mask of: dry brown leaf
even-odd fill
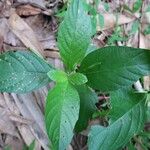
[[[36,6],[40,8],[45,9],[45,4],[44,0],[17,0],[15,1],[21,4],[30,4]]]
[[[17,137],[19,137],[19,136],[14,125],[10,119],[9,118],[8,111],[3,108],[0,107],[0,132],[9,134],[10,135]]]
[[[24,143],[22,139],[15,138],[10,136],[7,136],[5,142],[6,145],[10,145],[8,146],[12,149],[10,150],[22,150]]]
[[[41,45],[37,39],[37,38],[34,33],[32,29],[31,30],[31,26],[30,28],[27,23],[14,12],[12,12],[12,14],[9,19],[9,26],[11,30],[23,43],[27,48],[29,48],[35,53],[41,57],[44,56],[44,51]]]
[[[29,127],[30,126],[24,125],[19,125],[17,126],[20,133],[26,145],[29,146],[35,139],[35,150],[41,150],[41,144],[36,140]]]
[[[55,51],[45,51],[45,55],[46,57],[55,58],[60,58],[60,56],[59,52]]]
[[[140,39],[139,44],[140,42],[139,46],[140,44],[140,48],[149,49],[150,49],[150,44],[148,38],[149,36],[147,35],[148,36],[144,36],[141,32],[140,34]],[[144,89],[149,90],[150,88],[150,76],[145,76],[144,79]],[[149,39],[150,39],[150,38],[149,38]]]
[[[115,27],[116,23],[119,25],[120,25],[132,22],[132,20],[133,22],[135,18],[130,18],[126,16],[121,14],[119,16],[118,14],[118,19],[116,14],[104,13],[106,14],[102,14],[104,18],[104,26],[102,29],[99,25],[99,22],[97,26],[97,31],[100,31]],[[99,17],[97,15],[97,21]]]
[[[0,53],[2,50],[4,40],[3,36],[0,35]]]
[[[41,9],[34,7],[30,5],[20,5],[22,6],[18,6],[16,9],[16,13],[20,16],[26,16],[37,15],[41,13]]]
[[[31,125],[29,125],[29,127],[31,131],[36,138],[43,147],[45,150],[49,150],[48,145],[49,141],[45,130],[44,120],[43,115],[36,102],[35,98],[32,94],[28,94],[20,95],[12,94],[13,97],[22,115],[26,118],[33,120],[35,122]]]
[[[142,16],[141,21],[142,23],[146,23],[149,24],[150,22],[150,12],[146,12],[148,13],[143,13]]]

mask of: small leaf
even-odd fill
[[[135,148],[133,143],[131,142],[129,142],[127,146],[128,150],[136,150],[136,148]]]
[[[86,76],[80,73],[74,73],[70,75],[69,76],[69,80],[72,84],[76,85],[80,85],[84,84],[88,81]]]
[[[91,21],[90,17],[85,13],[82,2],[81,0],[73,0],[71,4],[66,13],[64,21],[61,23],[58,34],[58,44],[60,51],[61,56],[66,66],[69,71],[74,70],[77,64],[81,62],[81,61],[84,57],[89,44],[90,44],[91,36],[92,32]]]
[[[34,150],[35,148],[35,140],[30,144],[29,149],[30,150]]]
[[[85,129],[87,128],[89,120],[91,119],[93,114],[96,110],[96,105],[94,104],[98,102],[98,98],[95,92],[90,89],[87,85],[81,85],[76,87],[80,97],[80,107],[79,118],[76,124],[75,129],[76,132],[80,132]]]
[[[68,80],[67,75],[64,71],[58,70],[52,70],[48,72],[48,75],[51,80],[58,82],[66,82],[64,81]]]
[[[98,15],[99,19],[99,24],[100,28],[104,28],[105,23],[104,20],[104,16],[101,14]]]
[[[79,72],[85,74],[88,79],[88,83],[87,84],[95,89],[97,89],[108,92],[109,91],[113,91],[122,88],[129,87],[141,77],[150,74],[150,51],[148,50],[134,48],[128,47],[117,47],[109,46],[111,47],[107,47],[96,50],[86,56],[82,62],[80,67]]]
[[[68,82],[66,81],[67,82],[59,83],[55,86],[55,88],[50,91],[49,92],[47,99],[45,111],[45,119],[47,131],[49,137],[52,143],[52,149],[57,150],[63,150],[67,148],[73,136],[73,131],[75,124],[78,119],[79,111],[79,102],[80,102],[78,93],[74,87]]]
[[[114,123],[107,127],[98,126],[93,126],[90,132],[88,142],[89,150],[108,150],[106,149],[112,150],[116,150],[120,149],[128,143],[131,138],[141,130],[144,126],[144,124],[146,116],[146,112],[147,106],[146,108],[145,101],[147,99],[141,99],[139,102],[134,105],[129,109],[119,118]],[[118,96],[117,98],[119,98]],[[134,100],[136,100],[135,98]]]
[[[136,33],[138,31],[140,23],[137,19],[136,21],[133,22],[130,33],[131,35]]]
[[[148,25],[146,29],[145,27],[144,34],[146,35],[150,34],[150,25]]]
[[[103,2],[104,7],[106,12],[108,12],[110,8],[109,9],[109,4],[105,2]]]
[[[139,10],[141,8],[142,4],[142,0],[136,0],[136,1],[133,6],[133,12],[135,12]]]
[[[49,83],[50,81],[46,73],[52,69],[52,67],[42,59],[33,53],[32,52],[24,51],[15,51],[17,52],[10,51],[0,55],[0,71],[1,69],[0,78],[0,92],[5,92],[24,93],[29,92],[33,90],[37,89]]]

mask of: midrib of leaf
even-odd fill
[[[126,66],[121,66],[122,64],[120,66],[117,66],[117,69],[127,68],[126,67],[132,67],[133,65],[129,65],[132,62],[132,59],[128,60],[127,62],[125,62]],[[86,70],[94,68],[95,66],[97,66],[97,65],[101,65],[103,62],[97,62],[95,64],[92,65],[87,67],[86,68],[84,67],[83,72],[85,72]],[[132,56],[135,59],[137,57],[143,54],[143,51],[139,52],[137,55]],[[101,70],[98,71],[96,72],[90,72],[90,73],[86,73],[86,74],[97,73],[101,72]],[[106,73],[108,71],[109,72],[109,70],[105,70]],[[134,66],[140,66],[135,64]],[[91,55],[91,54],[88,54],[88,55]],[[142,65],[145,65],[145,64],[142,64]],[[105,50],[106,51],[107,49]],[[107,48],[107,47],[106,47]],[[123,48],[124,48],[124,47]],[[99,49],[98,49],[99,50]],[[102,50],[101,50],[102,51]],[[103,50],[104,51],[104,50]],[[103,52],[102,52],[103,53]],[[106,68],[105,68],[106,69]]]
[[[67,81],[65,81],[61,83],[58,83],[52,91],[50,91],[47,101],[45,112],[46,112],[45,116],[46,120],[46,129],[47,127],[49,137],[52,141],[53,149],[57,149],[62,150],[60,149],[65,149],[71,141],[72,135],[73,137],[73,129],[77,120],[78,110],[79,104],[79,99],[78,94],[74,87]],[[69,91],[70,93],[70,94],[68,93]],[[52,106],[52,110],[51,108]]]
[[[129,69],[127,68],[131,69],[129,68],[134,66],[137,67],[141,66],[141,64],[140,65],[134,65],[126,66],[120,67],[122,66],[118,67],[117,66],[117,70],[111,70],[111,73],[112,72],[118,72],[118,70],[122,69],[120,70],[125,69]],[[106,71],[101,70],[93,72],[91,71],[85,74],[89,74],[102,73],[100,72],[105,73],[106,73],[110,72],[110,70],[104,70]],[[82,71],[84,74],[84,71],[86,71],[86,70],[94,68],[98,63],[94,65],[90,65],[92,66],[87,68],[87,69]],[[142,64],[143,65],[148,65],[146,64]],[[100,64],[102,64],[101,62]]]

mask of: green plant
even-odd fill
[[[58,70],[51,66],[43,59],[31,52],[25,51],[11,51],[0,55],[0,92],[6,92],[25,93],[39,88],[47,84],[52,80],[56,82],[55,87],[49,91],[45,108],[45,121],[48,135],[52,143],[51,145],[51,149],[56,150],[63,150],[67,148],[72,139],[74,132],[80,132],[87,128],[89,121],[97,110],[95,105],[98,101],[98,97],[95,91],[96,90],[102,93],[110,93],[110,101],[108,101],[106,105],[110,105],[110,110],[104,113],[99,113],[95,116],[103,115],[110,119],[108,126],[96,125],[92,126],[88,138],[88,146],[90,150],[116,150],[123,147],[143,129],[146,118],[147,110],[148,94],[147,90],[141,93],[132,89],[132,84],[138,80],[143,76],[150,74],[150,51],[142,49],[127,47],[118,47],[112,46],[98,49],[90,53],[87,50],[91,41],[92,31],[91,18],[86,14],[81,0],[73,0],[67,11],[63,22],[61,23],[58,34],[58,44],[61,57],[65,65],[65,71]]]

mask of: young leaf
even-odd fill
[[[60,83],[58,83],[55,87],[55,88],[50,91],[48,95],[47,100],[45,111],[45,119],[47,131],[49,137],[52,143],[52,149],[57,150],[63,150],[67,148],[73,136],[73,130],[76,122],[78,118],[79,112],[79,97],[78,93],[74,87],[67,81],[64,82]]]
[[[50,80],[49,79],[47,75],[47,72],[53,68],[42,59],[33,53],[28,51],[20,51],[12,52],[14,51],[10,51],[0,55],[0,71],[1,69],[0,76],[0,92],[5,92],[24,93],[29,92],[33,90],[37,89],[49,83]]]
[[[73,70],[77,64],[81,62],[81,61],[84,57],[87,49],[90,42],[92,31],[90,30],[92,30],[90,17],[87,15],[86,14],[83,8],[82,0],[73,0],[71,4],[66,13],[65,18],[61,25],[60,26],[58,33],[58,44],[60,51],[61,56],[64,62],[68,69],[69,70]]]
[[[127,144],[132,137],[136,134],[143,128],[146,116],[146,112],[145,114],[147,108],[145,104],[145,100],[142,99],[139,103],[136,104],[131,108],[122,116],[111,125],[107,127],[97,126],[92,127],[91,131],[90,131],[88,143],[89,147],[89,150],[108,150],[106,149],[112,150],[116,150],[121,148]]]
[[[84,84],[88,81],[86,76],[80,73],[74,73],[70,75],[69,76],[69,80],[72,84],[76,85],[80,85]]]
[[[67,75],[64,71],[58,70],[52,70],[48,72],[48,75],[51,80],[58,82],[63,82],[68,80]]]
[[[126,47],[115,47],[109,46],[111,47],[107,47],[96,50],[86,56],[81,64],[79,71],[80,72],[86,75],[88,79],[88,83],[87,84],[95,89],[98,89],[104,91],[111,91],[130,86],[141,77],[145,75],[149,75],[150,73],[150,51],[148,50],[134,48]]]
[[[98,101],[98,98],[95,92],[90,89],[87,85],[81,85],[76,87],[80,97],[80,105],[79,118],[76,124],[75,129],[76,132],[80,132],[85,129],[86,129],[88,125],[88,121],[92,118],[93,113],[96,111],[96,107],[95,103],[99,102]]]

